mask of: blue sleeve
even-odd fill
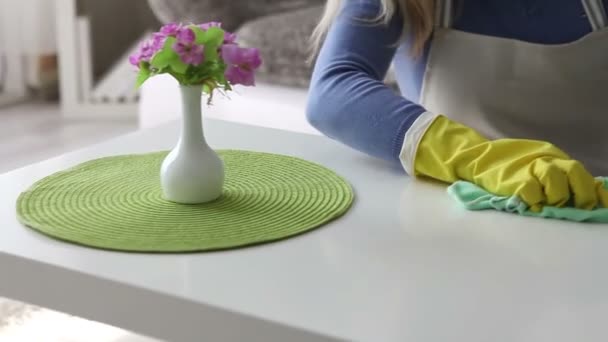
[[[405,133],[412,124],[426,109],[401,96],[382,82],[393,59],[402,30],[403,20],[397,16],[387,25],[367,23],[361,20],[375,17],[379,11],[379,0],[345,0],[342,10],[329,31],[316,63],[312,78],[307,109],[307,116],[310,123],[324,134],[353,148],[373,156],[389,160],[398,160]]]

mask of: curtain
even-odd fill
[[[4,90],[16,93],[25,93],[26,89],[35,90],[40,90],[46,87],[56,87],[57,79],[57,55],[54,12],[54,1],[46,0],[0,0],[0,59],[4,62],[0,64],[0,77],[4,76]]]

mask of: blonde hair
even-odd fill
[[[399,14],[405,19],[405,24],[403,29],[402,38],[411,30],[413,35],[412,53],[416,56],[420,55],[423,49],[425,44],[432,34],[434,23],[434,12],[435,0],[380,0],[381,4],[380,11],[377,17],[372,20],[376,24],[382,24],[386,25],[394,15]],[[324,13],[312,36],[313,56],[317,53],[324,37],[336,16],[338,15],[342,0],[328,0],[325,9]]]

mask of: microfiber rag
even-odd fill
[[[535,212],[529,211],[529,207],[516,196],[507,197],[495,195],[472,183],[463,181],[459,181],[452,184],[448,189],[448,193],[463,205],[467,210],[483,210],[492,209],[512,213],[516,213],[525,216],[559,219],[580,222],[599,222],[608,223],[608,208],[597,208],[593,210],[586,210],[569,207],[557,207],[545,206],[541,212]],[[608,190],[608,178],[602,178],[604,185]]]

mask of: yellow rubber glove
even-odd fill
[[[534,211],[540,211],[544,205],[563,206],[572,198],[576,208],[593,209],[599,204],[604,207],[608,207],[608,191],[604,190],[602,182],[595,179],[583,166],[580,162],[571,159],[566,153],[549,143],[535,140],[505,139],[490,141],[472,129],[450,120],[443,116],[439,116],[426,131],[418,147],[414,165],[416,174],[451,183],[458,180],[470,181],[497,195],[506,196],[516,195]]]

